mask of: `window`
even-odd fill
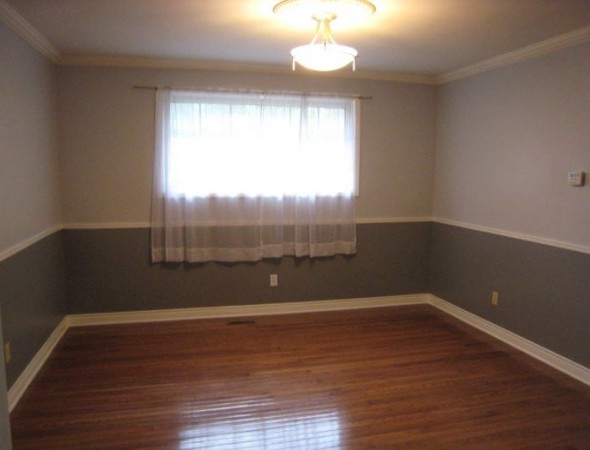
[[[358,128],[359,103],[357,99],[300,95],[277,95],[157,90],[155,163],[152,202],[152,261],[248,261],[292,255],[313,257],[355,253],[356,245],[354,218],[354,199],[358,184]]]
[[[168,194],[172,196],[199,197],[280,196],[287,194],[310,195],[333,195],[356,192],[358,183],[358,146],[356,128],[356,105],[354,99],[325,97],[223,93],[182,91],[170,93],[169,113],[168,162],[165,169]]]

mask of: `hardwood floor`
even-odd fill
[[[368,310],[235,319],[192,321],[77,328],[70,329],[11,415],[15,450],[88,449],[373,449],[590,449],[590,389],[425,305]]]

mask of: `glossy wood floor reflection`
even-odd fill
[[[18,450],[115,449],[389,449],[590,449],[590,389],[497,342],[425,305],[382,309],[283,316],[92,327],[71,328],[12,414],[14,448]]]

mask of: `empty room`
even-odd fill
[[[581,0],[0,0],[0,347],[0,450],[162,449],[590,449],[590,1]]]

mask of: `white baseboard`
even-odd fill
[[[489,335],[507,344],[516,349],[521,351],[585,384],[590,386],[590,369],[579,364],[552,351],[499,326],[433,295],[429,295],[429,303],[436,308]]]
[[[151,322],[196,319],[236,317],[289,314],[330,311],[346,310],[421,304],[428,303],[429,294],[407,295],[332,300],[257,304],[232,306],[200,307],[179,309],[121,312],[90,314],[80,314],[68,316],[68,326],[79,326],[100,325]]]
[[[458,319],[523,352],[585,384],[590,386],[590,369],[585,367],[503,328],[431,294],[408,295],[314,301],[210,307],[200,307],[179,309],[68,315],[63,319],[15,382],[8,392],[8,402],[10,412],[14,408],[57,344],[69,327],[166,321],[271,315],[305,313],[327,311],[338,311],[410,305],[428,304]]]
[[[17,404],[26,390],[46,361],[54,349],[68,329],[67,317],[61,321],[50,335],[46,341],[31,360],[9,390],[7,395],[9,411],[11,412]]]

